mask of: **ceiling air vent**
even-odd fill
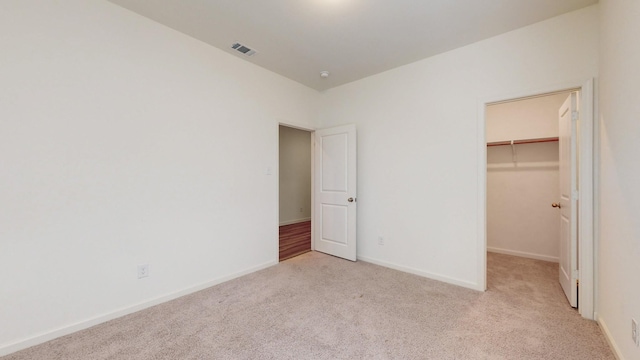
[[[239,43],[235,43],[230,47],[233,49],[247,56],[252,56],[257,53],[256,52],[256,51],[246,46]]]

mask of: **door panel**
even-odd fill
[[[572,93],[563,104],[559,111],[559,142],[560,164],[560,226],[560,247],[559,280],[567,298],[572,307],[578,307],[577,290],[577,197],[578,192],[577,185],[577,128],[578,122],[577,93]]]
[[[347,192],[348,186],[347,166],[348,134],[346,133],[324,135],[321,140],[323,149],[322,160],[322,192],[337,192],[342,193]]]
[[[348,218],[348,211],[346,206],[339,206],[323,204],[322,211],[323,222],[322,235],[323,240],[345,245],[348,243],[348,227],[346,219]]]
[[[356,260],[356,134],[355,124],[315,131],[315,146],[314,150],[315,162],[315,219],[314,250],[326,253],[353,261]]]

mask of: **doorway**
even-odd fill
[[[577,132],[570,139],[576,142],[576,159],[574,164],[577,170],[578,187],[580,191],[575,193],[577,215],[577,231],[580,235],[576,242],[577,251],[576,262],[580,264],[580,269],[574,273],[580,284],[578,291],[580,300],[578,311],[585,318],[594,319],[594,282],[594,233],[593,224],[594,210],[593,201],[595,196],[593,184],[594,174],[593,151],[594,128],[593,113],[593,99],[594,95],[593,78],[581,83],[568,84],[564,86],[552,87],[547,91],[527,92],[510,96],[503,96],[479,102],[479,111],[478,154],[478,183],[479,187],[478,212],[480,216],[478,224],[479,230],[478,264],[479,268],[479,283],[484,285],[481,290],[487,290],[487,252],[491,243],[488,239],[488,195],[487,191],[488,181],[488,148],[487,143],[498,142],[498,139],[489,139],[490,134],[487,130],[488,122],[488,106],[520,100],[537,98],[543,96],[579,90],[577,118]],[[528,140],[535,139],[527,137],[519,138],[499,139],[506,143],[504,149],[512,151],[502,156],[510,155],[517,162],[518,156],[529,156],[524,152],[518,153],[517,147],[522,147],[526,144],[518,145],[516,140]],[[547,142],[552,143],[551,136],[539,136]],[[549,210],[553,210],[551,204],[547,204]],[[532,142],[529,146],[536,146]]]
[[[487,167],[487,251],[492,252],[558,263],[560,248],[560,223],[557,209],[552,207],[560,199],[559,182],[559,141],[558,110],[572,91],[565,91],[553,94],[545,94],[533,97],[489,104],[486,110]]]
[[[308,131],[279,124],[279,262],[298,256],[311,250],[312,218],[312,133]]]
[[[311,250],[322,252],[351,261],[357,261],[356,221],[357,217],[357,143],[356,128],[354,124],[343,125],[330,128],[312,130],[279,123],[279,137],[285,141],[278,142],[279,166],[278,190],[279,194],[279,228],[284,235],[287,226],[298,224],[302,228],[307,222],[305,230],[297,229],[299,243],[296,247],[283,243],[282,247],[296,248],[292,255],[283,253],[281,259],[291,258]],[[300,138],[292,144],[287,142],[287,133],[295,133]],[[310,211],[305,213],[305,203],[310,204]],[[280,253],[280,237],[278,243],[278,253]],[[310,181],[302,180],[308,177]],[[291,168],[288,163],[294,164]],[[296,175],[290,176],[293,171]]]

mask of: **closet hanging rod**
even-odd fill
[[[505,141],[489,142],[488,141],[487,146],[500,146],[507,145],[528,144],[533,143],[554,142],[559,141],[559,137],[551,137],[547,138],[525,139],[521,140]]]

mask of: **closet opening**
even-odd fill
[[[558,111],[572,91],[563,92],[490,104],[486,108],[487,176],[487,251],[492,252],[558,263],[560,250],[560,219],[557,209],[551,206],[560,200],[559,128]]]
[[[280,124],[279,129],[279,241],[279,261],[287,260],[312,250],[312,143],[312,131],[292,127]]]
[[[479,202],[482,221],[480,225],[481,245],[480,260],[481,282],[490,287],[511,285],[491,283],[491,271],[511,272],[512,286],[527,286],[517,283],[525,276],[534,277],[544,272],[547,276],[538,283],[557,293],[558,288],[562,289],[570,306],[577,308],[582,317],[594,319],[594,241],[593,237],[594,191],[593,141],[595,132],[593,118],[593,79],[581,85],[568,86],[561,90],[544,92],[529,96],[515,96],[481,102],[479,121],[483,130],[480,134],[479,184],[483,192]],[[518,267],[528,267],[537,269],[524,274]]]

